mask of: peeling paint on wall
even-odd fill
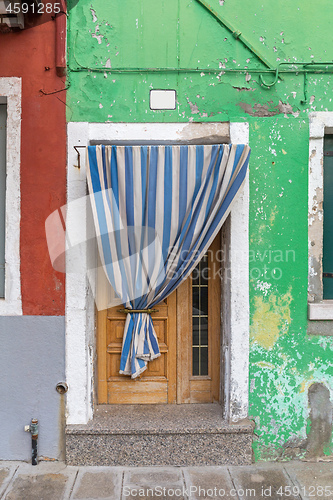
[[[329,447],[332,433],[332,403],[330,400],[330,392],[324,384],[320,383],[315,383],[310,386],[308,391],[309,405],[311,409],[309,419],[310,429],[308,434],[307,447],[307,458],[319,457],[324,455],[324,450]]]
[[[288,333],[291,321],[290,312],[290,304],[292,300],[291,291],[289,291],[281,297],[274,294],[269,295],[268,300],[261,297],[256,297],[254,303],[254,311],[250,333],[251,339],[265,349],[272,349],[279,336]]]

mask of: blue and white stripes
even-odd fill
[[[167,297],[191,272],[210,245],[230,211],[231,205],[245,178],[250,152],[249,147],[244,145],[222,145],[192,146],[88,146],[87,151],[87,177],[101,260],[112,287],[126,308],[140,310],[150,308]],[[125,325],[120,369],[120,373],[136,377],[146,369],[147,362],[160,355],[156,336],[150,314],[140,313],[128,313]]]

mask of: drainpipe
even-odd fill
[[[66,0],[60,0],[60,12],[55,15],[56,29],[56,35],[55,60],[56,72],[58,77],[64,77],[66,74],[66,35],[67,19],[67,15]]]
[[[37,451],[38,431],[38,420],[36,419],[32,419],[30,425],[25,426],[24,430],[31,433],[32,441],[32,465],[36,465],[38,464],[37,455]]]

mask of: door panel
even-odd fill
[[[123,333],[127,314],[122,313],[119,306],[98,313],[98,339],[99,403],[120,404],[161,403],[175,403],[175,390],[176,368],[175,357],[176,329],[175,325],[176,311],[176,297],[173,293],[170,297],[156,307],[156,312],[152,313],[152,317],[159,344],[161,356],[148,364],[147,370],[143,372],[141,376],[133,380],[129,376],[119,375]]]

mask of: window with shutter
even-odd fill
[[[326,135],[324,139],[323,188],[323,299],[333,299],[333,216],[333,145],[333,135]]]
[[[6,104],[0,104],[0,297],[5,298],[5,219],[6,197],[6,126],[7,108]]]

